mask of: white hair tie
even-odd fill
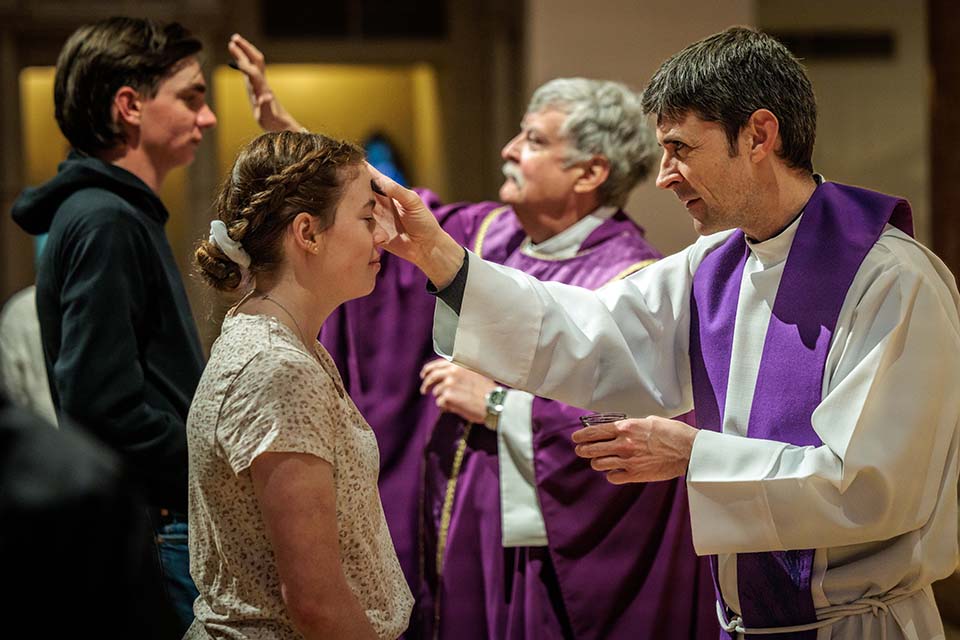
[[[243,248],[241,243],[231,238],[228,233],[226,225],[223,221],[218,219],[211,221],[210,228],[209,242],[216,246],[232,261],[238,265],[243,269],[248,269],[250,264],[250,256]]]

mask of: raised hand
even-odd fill
[[[282,106],[270,88],[266,78],[264,56],[253,44],[238,34],[232,34],[227,46],[236,66],[243,74],[254,117],[263,130],[270,132],[286,130],[293,131],[302,131],[306,130]]]

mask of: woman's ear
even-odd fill
[[[318,241],[314,215],[313,216],[306,212],[301,212],[296,215],[291,223],[291,229],[296,247],[313,254],[319,254],[320,248]]]

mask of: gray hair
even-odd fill
[[[704,120],[720,123],[726,132],[731,157],[736,155],[739,132],[757,109],[768,109],[778,118],[782,147],[777,153],[792,168],[813,172],[812,156],[816,132],[816,103],[812,87],[800,63],[785,46],[769,35],[744,27],[732,27],[687,47],[664,62],[654,75],[642,96],[643,111],[656,114],[659,123],[664,118],[678,121],[691,112]]]
[[[598,190],[601,205],[622,207],[635,186],[651,174],[658,154],[656,140],[646,121],[639,96],[622,83],[581,78],[561,78],[549,81],[536,90],[527,109],[527,114],[553,108],[568,114],[560,131],[570,142],[570,152],[566,160],[568,165],[587,160],[596,155],[602,156],[609,161],[610,175]]]

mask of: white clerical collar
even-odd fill
[[[761,263],[765,269],[780,263],[785,260],[792,244],[802,217],[802,212],[795,220],[776,236],[761,242],[757,242],[747,239],[747,245],[753,254]]]
[[[761,263],[765,269],[780,263],[785,260],[797,231],[803,213],[802,211],[785,229],[775,236],[762,242],[755,242],[747,239],[747,244],[753,254]],[[813,177],[819,187],[825,180],[823,176],[815,173]]]
[[[593,231],[610,218],[618,211],[618,207],[600,207],[566,229],[538,244],[532,243],[528,237],[524,242],[520,250],[531,257],[547,257],[556,260],[572,258],[578,253],[582,244]]]

